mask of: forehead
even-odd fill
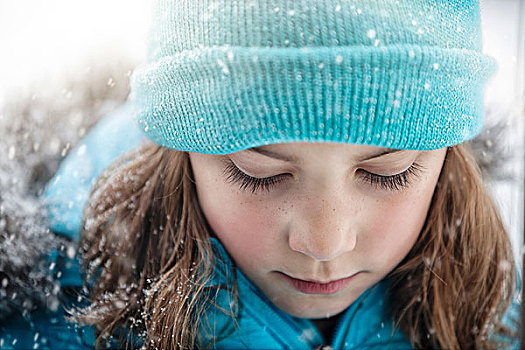
[[[388,154],[405,154],[420,153],[417,151],[391,149],[373,146],[337,143],[319,142],[297,142],[293,143],[284,143],[268,145],[252,148],[242,151],[236,153],[246,155],[260,154],[272,158],[288,162],[298,163],[303,159],[315,157],[328,157],[337,156],[358,161],[366,160]]]

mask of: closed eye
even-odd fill
[[[229,161],[222,174],[226,177],[228,182],[238,184],[240,189],[244,191],[248,190],[255,194],[256,192],[265,191],[269,193],[272,188],[277,185],[292,174],[281,174],[264,178],[258,178],[250,176],[239,169],[233,162]],[[414,162],[408,169],[400,173],[386,176],[372,173],[362,169],[359,169],[363,181],[373,187],[393,191],[398,191],[408,187],[412,180],[420,175],[420,173],[424,168],[420,165]]]
[[[376,188],[380,187],[380,188],[388,190],[395,190],[399,191],[408,186],[414,178],[420,176],[420,173],[424,168],[420,165],[414,162],[408,169],[400,173],[388,176],[375,174],[361,169],[363,174],[362,176],[363,180]]]
[[[227,181],[231,183],[235,183],[239,184],[241,190],[246,190],[250,189],[252,193],[254,193],[263,190],[269,193],[271,188],[281,182],[284,178],[289,176],[289,174],[282,174],[270,177],[264,178],[259,178],[253,177],[241,171],[234,163],[230,161],[223,173],[227,177]]]

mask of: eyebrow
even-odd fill
[[[288,162],[297,162],[297,158],[295,157],[290,157],[286,156],[267,150],[259,148],[252,148],[245,150],[247,151],[254,152],[276,159]]]
[[[288,162],[297,162],[297,157],[290,157],[261,148],[251,148],[246,150],[246,151],[258,153],[266,156],[272,158]],[[385,155],[390,154],[401,152],[406,150],[400,149],[384,149],[377,153],[369,155],[364,156],[358,159],[359,163],[360,162],[373,159],[378,158]]]
[[[367,155],[363,157],[358,159],[359,162],[373,159],[378,158],[385,155],[390,154],[406,151],[402,149],[385,149],[377,153],[371,155]]]

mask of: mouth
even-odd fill
[[[344,289],[359,272],[352,275],[348,277],[327,282],[323,282],[312,280],[308,280],[298,279],[281,272],[277,272],[280,276],[286,280],[295,289],[300,292],[307,294],[320,294],[325,295],[330,294],[334,294]]]

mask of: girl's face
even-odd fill
[[[211,228],[241,270],[278,307],[293,316],[312,319],[332,316],[344,310],[367,289],[385,277],[407,254],[415,242],[423,226],[446,153],[446,148],[432,151],[393,150],[370,146],[329,143],[284,143],[268,145],[227,155],[210,155],[190,153],[190,159],[195,178],[198,197],[203,212]]]

